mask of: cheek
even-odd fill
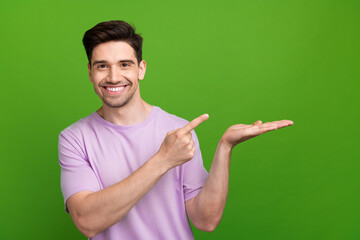
[[[93,82],[99,82],[108,76],[109,75],[105,72],[97,72],[92,75]]]
[[[132,72],[128,71],[130,72],[125,72],[124,71],[123,76],[133,82],[138,80],[138,73],[136,72]]]

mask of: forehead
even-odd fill
[[[92,54],[92,61],[99,60],[116,61],[124,59],[132,59],[135,63],[136,58],[134,49],[127,43],[122,41],[111,41],[109,42],[101,43],[94,48]]]

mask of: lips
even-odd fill
[[[121,86],[119,87],[105,87],[106,90],[114,92],[119,91],[126,87],[127,86]]]
[[[126,88],[127,90],[128,85],[121,85],[119,86],[105,86],[101,87],[105,90],[105,92],[111,95],[116,95],[122,93]]]

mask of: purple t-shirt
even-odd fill
[[[153,156],[159,149],[163,140],[168,132],[187,125],[188,121],[163,111],[160,107],[153,106],[152,111],[144,121],[135,125],[117,125],[105,120],[95,112],[73,124],[61,132],[59,136],[59,161],[61,168],[61,187],[65,202],[72,195],[80,191],[89,190],[95,192],[110,186],[126,178]],[[98,240],[141,239],[194,239],[185,209],[185,202],[198,194],[207,179],[207,172],[203,166],[199,143],[194,131],[192,131],[196,152],[193,159],[184,164],[169,170],[154,186],[129,212],[123,219],[113,226],[92,238]]]

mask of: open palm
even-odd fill
[[[239,124],[234,125],[228,128],[225,132],[222,138],[224,142],[228,144],[232,147],[233,147],[239,143],[267,132],[274,130],[292,125],[293,125],[293,122],[289,120],[285,120],[269,122],[264,123],[263,124],[261,120],[258,120],[251,125]]]

